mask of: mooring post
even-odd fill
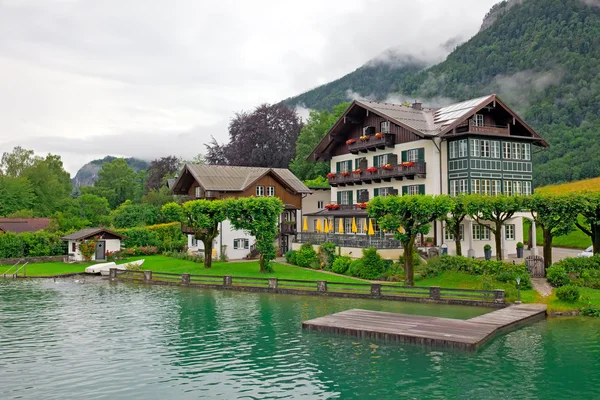
[[[317,281],[317,288],[318,292],[327,292],[327,282],[325,281]]]
[[[441,298],[440,287],[433,286],[429,288],[429,297],[432,299],[436,300],[440,300]]]
[[[145,282],[152,281],[152,271],[150,270],[144,270],[144,280]]]
[[[117,279],[117,269],[115,268],[110,268],[109,271],[109,279],[112,281]]]
[[[278,279],[276,278],[269,278],[268,281],[268,287],[271,289],[277,289],[278,285]]]
[[[226,287],[231,287],[232,285],[232,276],[224,276],[223,279],[223,285]]]
[[[181,283],[183,285],[189,285],[190,283],[190,274],[182,274],[181,277],[182,278]]]
[[[380,296],[381,294],[381,284],[371,284],[371,295],[374,296]]]
[[[494,293],[494,302],[497,303],[504,303],[505,301],[505,291],[503,290],[498,290],[498,289],[493,291]]]

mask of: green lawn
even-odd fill
[[[212,268],[206,269],[204,265],[188,261],[158,255],[135,257],[117,262],[119,264],[141,259],[145,259],[142,269],[151,270],[157,272],[182,273],[221,276],[228,275],[244,277],[260,277],[264,278],[275,277],[282,279],[313,280],[324,280],[332,282],[347,282],[364,283],[364,281],[349,277],[339,276],[276,263],[273,264],[274,273],[261,274],[258,261],[246,262],[214,262]],[[27,265],[27,276],[48,276],[78,272],[83,272],[90,263],[67,264],[58,262],[56,263],[40,263]]]
[[[556,247],[572,248],[579,249],[584,249],[592,245],[590,238],[578,229],[574,229],[569,235],[561,236],[553,238],[553,246]],[[537,228],[536,231],[536,242],[538,246],[543,246],[543,235],[541,229]],[[527,241],[529,240],[529,228],[524,221],[524,240]]]

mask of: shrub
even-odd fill
[[[600,307],[593,305],[590,302],[588,305],[584,307],[580,310],[580,314],[584,316],[593,317],[600,317]]]
[[[160,224],[143,227],[138,227],[126,229],[119,229],[118,232],[129,238],[123,242],[123,247],[129,248],[130,247],[157,246],[162,251],[182,251],[187,243],[187,237],[181,231],[181,224],[177,223]]]
[[[324,269],[330,270],[336,257],[335,251],[336,245],[332,242],[325,242],[319,246],[319,252],[318,250],[319,259]]]
[[[286,262],[293,265],[296,265],[296,259],[297,251],[295,250],[291,250],[287,252],[286,251],[285,256]]]
[[[306,243],[301,246],[300,250],[297,251],[296,256],[296,265],[301,266],[299,267],[310,268],[313,261],[317,261],[317,254],[313,248],[311,244]]]
[[[377,278],[382,275],[385,269],[383,260],[375,248],[370,248],[368,249],[363,249],[363,256],[361,259],[362,263],[361,263],[359,268],[353,269],[351,267],[351,274],[356,277],[373,280]]]
[[[567,302],[572,303],[576,302],[580,297],[580,292],[578,287],[571,285],[566,285],[561,287],[556,290],[556,297],[560,300]]]
[[[204,264],[204,256],[202,255],[193,255],[183,252],[164,252],[163,255],[169,257],[180,259],[193,262],[202,264],[203,262]]]
[[[345,274],[348,270],[352,261],[351,257],[345,256],[338,256],[333,263],[332,267],[332,271],[339,274]]]
[[[67,243],[61,239],[59,234],[45,231],[30,233],[29,232],[18,234],[8,232],[0,235],[0,258],[14,258],[27,257],[46,256],[63,255],[67,253]]]
[[[517,248],[524,248],[524,244],[522,242],[518,242],[516,245]]]
[[[584,257],[566,258],[562,260],[555,264],[556,265],[563,267],[566,273],[581,273],[585,270],[600,270],[600,255],[595,255],[591,257]]]
[[[362,259],[356,259],[351,262],[351,263],[347,271],[346,270],[346,275],[354,276],[358,277],[364,266],[363,261]]]
[[[492,249],[491,245],[487,244],[484,247],[484,251],[491,251]]]
[[[86,261],[90,261],[95,253],[96,251],[96,247],[97,243],[96,240],[90,239],[81,242],[77,244],[77,247],[79,251],[82,255],[84,260]]]
[[[556,264],[547,269],[547,279],[550,284],[556,287],[561,287],[565,285],[569,284],[569,278],[563,266]]]

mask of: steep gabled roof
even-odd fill
[[[97,228],[86,228],[63,237],[60,239],[67,240],[83,240],[91,238],[100,235],[104,234],[112,236],[117,237],[123,240],[128,239],[127,237],[113,231],[103,228],[95,227]]]
[[[17,233],[30,232],[34,232],[42,230],[48,227],[51,222],[51,218],[0,218],[0,232],[10,232]]]
[[[272,174],[282,185],[286,186],[295,193],[311,193],[311,190],[307,187],[288,169],[273,168],[211,165],[185,164],[184,171],[172,187],[177,189],[186,170],[189,172],[203,189],[209,191],[241,192],[248,188],[255,182],[267,174]]]

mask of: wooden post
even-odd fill
[[[371,284],[371,295],[374,296],[380,296],[381,294],[381,284]]]
[[[497,303],[504,303],[505,301],[505,294],[504,290],[494,290],[494,302]]]
[[[150,270],[144,270],[144,280],[145,282],[152,281],[152,271]]]
[[[317,281],[317,291],[320,292],[327,292],[327,282],[325,281]]]
[[[184,285],[189,285],[190,283],[190,274],[182,274],[181,277],[182,279],[181,284]]]
[[[278,279],[276,278],[269,278],[268,283],[268,287],[271,289],[277,289],[278,285]]]
[[[226,287],[231,287],[232,285],[232,276],[224,276],[223,279],[223,285]]]
[[[441,298],[440,287],[439,287],[434,286],[429,288],[429,297],[432,299],[436,300],[440,300]]]
[[[109,279],[112,281],[117,279],[117,269],[115,268],[110,268],[109,271]]]

